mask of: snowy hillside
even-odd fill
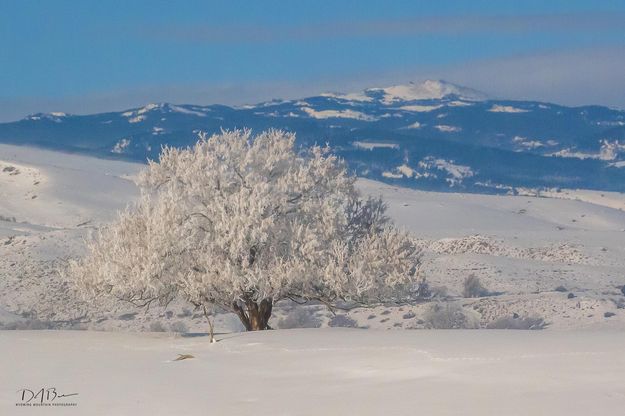
[[[543,197],[421,192],[363,179],[357,184],[362,192],[385,197],[392,220],[415,235],[424,251],[423,270],[435,299],[405,306],[387,305],[332,314],[322,305],[277,304],[270,325],[278,330],[242,334],[239,319],[225,312],[215,316],[218,343],[208,343],[204,315],[179,302],[143,311],[113,299],[94,305],[79,301],[60,273],[66,258],[83,254],[84,240],[95,227],[113,218],[116,210],[135,199],[138,191],[131,180],[144,165],[0,144],[0,329],[91,329],[87,331],[0,331],[0,414],[35,414],[52,402],[62,414],[116,415],[274,414],[409,414],[419,411],[435,414],[567,415],[614,414],[625,406],[622,351],[625,323],[625,297],[621,289],[625,282],[625,195],[566,190]],[[45,399],[42,406],[28,406],[29,390],[54,389],[59,398]],[[481,282],[481,293],[468,298],[462,284],[471,274]],[[495,329],[545,329],[541,331],[504,331]],[[424,328],[469,328],[449,330],[428,330]]]
[[[84,225],[98,223],[112,219],[115,210],[124,207],[137,190],[131,178],[139,168],[136,164],[124,162],[92,158],[76,155],[55,153],[34,148],[0,145],[0,197],[2,201],[2,214],[5,218],[15,218],[11,222],[15,228],[17,223],[26,223],[38,226],[57,228],[71,228],[80,224]]]
[[[527,196],[483,195],[416,191],[362,179],[358,185],[362,192],[382,196],[389,203],[389,213],[395,222],[418,237],[424,251],[423,274],[440,301],[450,304],[467,314],[466,327],[489,327],[514,315],[524,319],[543,319],[547,329],[602,328],[625,328],[625,299],[620,289],[625,283],[625,228],[624,195],[616,193],[606,194],[567,190],[553,194],[554,198]],[[135,198],[137,191],[131,179],[143,165],[6,145],[1,145],[0,153],[0,276],[0,324],[6,327],[64,327],[169,331],[205,331],[206,323],[202,315],[185,304],[173,303],[167,310],[152,308],[147,312],[137,310],[125,303],[111,302],[96,306],[78,303],[57,271],[68,257],[80,255],[84,249],[83,241],[96,226],[113,218],[116,211]],[[319,304],[297,309],[288,304],[277,306],[271,326],[281,328],[304,326],[355,326],[376,329],[404,329],[428,327],[429,303],[406,306],[354,310],[343,318],[336,318]],[[482,296],[468,298],[463,295],[463,281],[471,275],[476,276],[487,290]],[[228,314],[218,315],[217,325],[220,330],[240,330],[237,319]]]
[[[219,336],[220,342],[211,345],[204,337],[190,338],[151,334],[115,334],[90,331],[0,332],[0,384],[0,412],[26,415],[46,413],[45,409],[16,406],[21,397],[17,390],[55,387],[59,394],[78,394],[54,400],[58,403],[74,403],[75,407],[47,409],[57,414],[120,415],[283,415],[408,415],[418,413],[437,415],[568,415],[619,414],[625,404],[622,349],[625,338],[623,331],[606,331],[593,333],[517,331],[369,331],[342,329],[307,329]],[[187,360],[175,361],[181,354],[192,355]]]
[[[372,88],[360,92],[323,94],[296,100],[278,100],[233,108],[221,105],[181,105],[158,103],[123,111],[81,116],[57,112],[31,115],[19,121],[0,124],[0,142],[41,146],[46,148],[141,161],[157,157],[162,145],[186,146],[196,141],[198,131],[217,132],[221,129],[248,127],[258,131],[273,127],[296,131],[300,145],[328,142],[359,176],[416,189],[465,191],[480,193],[516,193],[518,188],[580,188],[625,192],[625,111],[598,106],[568,107],[547,103],[493,99],[477,91],[442,81],[431,81]]]

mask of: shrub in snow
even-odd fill
[[[490,293],[481,283],[479,279],[474,275],[470,275],[464,280],[463,285],[463,296],[467,298],[471,298],[488,296]]]
[[[186,308],[182,308],[182,312],[177,314],[177,317],[182,318],[188,317],[193,315],[193,313],[190,309]]]
[[[239,318],[235,314],[231,313],[219,314],[219,326],[226,332],[242,332],[246,330]]]
[[[125,321],[132,320],[134,320],[137,314],[136,312],[132,312],[130,313],[126,313],[119,316],[118,319]]]
[[[428,283],[425,279],[422,279],[422,280],[418,282],[415,292],[415,296],[417,299],[424,300],[431,299],[433,296],[433,294]]]
[[[402,319],[411,319],[415,317],[416,316],[414,312],[410,311],[402,315]]]
[[[357,326],[357,322],[353,319],[346,315],[334,315],[330,320],[327,325],[331,327],[335,327],[356,328]]]
[[[188,328],[186,324],[181,321],[177,321],[170,324],[170,330],[171,332],[184,333],[188,332]]]
[[[166,332],[166,330],[163,324],[159,321],[155,321],[151,323],[150,322],[149,330],[152,332]]]
[[[209,137],[203,136],[194,147],[185,149],[164,148],[158,162],[151,162],[140,178],[141,195],[137,203],[120,214],[116,222],[99,230],[89,245],[88,256],[70,263],[68,272],[85,294],[96,297],[105,294],[145,307],[155,302],[167,304],[176,298],[182,298],[198,308],[216,307],[236,314],[247,330],[267,330],[274,303],[281,300],[316,301],[329,305],[343,301],[365,305],[413,300],[420,251],[411,237],[389,225],[382,200],[360,197],[344,163],[325,149],[316,146],[298,153],[293,134],[271,130],[252,138],[250,131],[234,130]]]
[[[467,310],[460,305],[455,303],[445,302],[437,302],[431,304],[425,312],[423,318],[423,322],[426,328],[435,329],[475,329],[479,327],[479,319],[473,311]]]
[[[25,319],[21,320],[18,320],[5,323],[0,322],[0,330],[36,330],[59,329],[53,323],[45,321],[41,321],[37,319]]]
[[[34,318],[24,318],[26,319],[15,320],[7,322],[0,322],[0,330],[46,330],[59,329],[82,330],[86,329],[86,328],[83,322],[75,321],[55,321],[41,320]]]
[[[489,323],[486,327],[489,329],[505,329],[528,330],[537,330],[544,329],[547,325],[543,318],[535,317],[522,318],[516,315],[512,317],[503,317],[493,322]]]
[[[430,286],[429,291],[430,295],[429,298],[430,300],[434,299],[443,300],[447,298],[449,298],[449,291],[447,287],[445,286]]]
[[[316,316],[315,312],[307,308],[302,307],[294,309],[286,316],[278,320],[277,327],[281,329],[304,328],[318,328],[322,325],[320,319]]]

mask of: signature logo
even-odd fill
[[[54,387],[42,387],[41,389],[35,390],[24,388],[17,391],[20,401],[16,403],[16,406],[75,406],[78,404],[67,400],[67,398],[78,395],[78,393],[61,393]]]

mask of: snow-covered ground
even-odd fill
[[[243,333],[235,316],[220,313],[215,319],[220,341],[211,345],[204,336],[180,336],[161,332],[206,332],[205,317],[180,302],[143,312],[116,301],[88,305],[77,300],[59,272],[66,258],[83,253],[84,240],[95,227],[114,218],[115,213],[138,195],[133,180],[141,165],[0,144],[0,328],[69,328],[116,331],[0,331],[0,414],[30,414],[43,410],[17,406],[20,389],[56,388],[59,394],[79,393],[59,400],[78,405],[53,409],[58,414],[123,415],[250,414],[436,414],[559,415],[618,414],[625,406],[625,359],[622,353],[625,338],[625,298],[620,289],[625,283],[625,210],[625,195],[570,190],[541,196],[500,196],[422,192],[361,180],[358,185],[364,193],[382,196],[388,203],[390,216],[400,226],[414,233],[424,250],[422,272],[437,297],[435,301],[401,306],[385,305],[334,316],[322,306],[277,305],[272,328],[308,327],[304,329]],[[545,331],[456,330],[419,331],[448,321],[469,328],[508,327],[524,322],[546,323]],[[474,274],[488,290],[488,296],[464,298],[462,282]],[[173,362],[178,354],[192,354],[194,358]],[[434,305],[447,314],[433,314]],[[327,327],[370,328],[365,330]]]
[[[177,337],[161,334],[137,334],[84,331],[0,331],[0,414],[26,415],[47,413],[45,409],[15,406],[21,402],[21,389],[55,388],[58,394],[78,394],[56,399],[55,403],[75,403],[74,407],[48,408],[53,414],[82,415],[294,415],[531,415],[580,415],[621,414],[625,404],[625,358],[621,347],[625,344],[625,331],[580,332],[565,331],[382,331],[347,329],[308,329],[221,335],[218,343],[210,345],[205,337]],[[180,354],[188,354],[194,357],[174,362]]]
[[[0,144],[0,213],[5,217],[14,217],[15,222],[55,228],[71,228],[85,222],[106,221],[113,218],[116,210],[125,206],[137,191],[132,179],[141,166],[137,164],[48,151],[34,148],[5,145]]]
[[[78,313],[71,293],[57,271],[68,256],[80,255],[84,246],[84,240],[95,227],[114,218],[117,210],[122,208],[138,194],[137,188],[132,179],[142,166],[136,164],[54,152],[26,147],[0,145],[0,327],[9,320],[7,311],[33,318],[37,316],[48,321],[65,321],[76,318]]]
[[[625,284],[625,211],[618,209],[625,201],[625,195],[584,191],[556,193],[555,198],[422,192],[361,180],[358,185],[364,193],[380,195],[388,202],[390,215],[397,224],[411,231],[421,242],[424,252],[422,272],[441,301],[453,303],[471,315],[475,326],[485,327],[498,320],[517,316],[524,318],[542,318],[550,329],[625,328],[625,298],[619,288]],[[0,144],[0,313],[0,326],[27,327],[34,318],[34,327],[74,327],[110,330],[120,329],[170,331],[205,331],[204,317],[184,304],[173,304],[166,310],[156,307],[145,313],[123,303],[106,302],[101,305],[87,305],[75,300],[69,287],[58,272],[67,257],[81,255],[85,239],[95,226],[109,220],[138,194],[132,179],[143,165]],[[315,326],[354,326],[378,329],[424,328],[429,325],[425,318],[431,305],[427,304],[388,306],[351,311],[348,320],[337,320],[324,308],[314,305],[304,309],[283,305],[276,308],[272,327]],[[493,296],[466,298],[462,296],[464,278],[475,275]],[[236,319],[228,314],[216,318],[220,330],[240,330]],[[574,200],[573,195],[584,195],[584,201]]]
[[[396,223],[407,228],[424,241],[425,255],[424,274],[432,285],[445,287],[449,295],[461,296],[463,279],[472,274],[478,277],[489,290],[501,295],[463,301],[464,305],[479,311],[482,324],[516,313],[522,316],[540,316],[549,322],[549,327],[557,329],[613,327],[625,328],[625,314],[620,287],[625,284],[625,211],[592,203],[572,200],[519,196],[503,196],[424,192],[396,188],[370,181],[361,181],[361,189],[365,192],[383,196],[389,205],[389,213]],[[609,198],[616,199],[618,194],[612,194]]]

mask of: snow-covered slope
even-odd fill
[[[21,390],[53,389],[61,396],[53,402],[72,405],[48,410],[61,414],[117,415],[284,414],[413,414],[516,415],[538,414],[559,415],[617,414],[625,405],[625,360],[621,351],[625,338],[625,297],[620,289],[625,282],[625,212],[617,208],[625,201],[625,195],[612,192],[606,202],[600,194],[580,192],[585,201],[573,200],[575,191],[552,198],[415,191],[364,179],[357,183],[363,193],[382,196],[388,203],[390,216],[397,224],[415,234],[424,251],[422,272],[437,296],[435,301],[398,306],[386,305],[333,315],[321,305],[298,306],[287,303],[276,305],[271,326],[281,330],[240,334],[241,326],[232,314],[216,315],[218,344],[207,342],[205,317],[181,302],[144,311],[112,300],[90,305],[77,300],[59,272],[67,256],[80,255],[84,249],[83,240],[95,226],[107,222],[138,194],[131,180],[143,166],[23,147],[0,146],[0,164],[14,168],[0,172],[0,329],[70,328],[115,331],[130,330],[142,333],[87,331],[0,331],[0,414],[36,414],[45,410],[22,404]],[[531,321],[546,325],[546,331],[455,330],[419,331],[432,325],[431,308],[442,305],[467,317],[460,326],[476,328],[508,327]],[[461,284],[468,275],[476,275],[490,293],[478,298],[464,298]],[[184,332],[184,336],[155,332]],[[180,354],[193,356],[176,362]]]
[[[88,415],[178,415],[404,415],[417,414],[478,416],[487,415],[525,416],[529,415],[576,416],[620,414],[625,404],[625,363],[622,352],[625,336],[621,330],[589,333],[517,331],[368,331],[341,329],[307,329],[219,336],[220,342],[211,345],[205,337],[185,338],[148,334],[115,334],[89,331],[57,332],[0,332],[0,414],[32,415],[44,413]],[[78,394],[56,399],[56,403],[75,403],[75,407],[54,408],[20,407],[22,388],[34,390],[54,387],[59,394]],[[180,354],[188,354],[194,357],[174,362]]]
[[[625,205],[625,195],[616,193],[605,195],[570,190],[553,194],[558,198],[429,192],[412,190],[363,179],[357,184],[363,193],[382,196],[388,203],[390,216],[397,224],[413,233],[424,249],[422,272],[441,299],[462,306],[473,314],[479,326],[485,327],[497,320],[514,315],[543,318],[552,329],[595,328],[625,328],[625,300],[619,288],[625,283],[625,211],[616,208]],[[15,323],[17,315],[35,320],[36,327],[79,327],[96,329],[179,330],[205,331],[205,319],[187,305],[175,303],[166,310],[159,308],[138,312],[128,304],[107,301],[99,305],[87,305],[76,300],[58,272],[67,257],[80,255],[84,249],[83,241],[96,226],[108,221],[138,194],[131,179],[142,165],[21,147],[0,145],[0,164],[14,168],[0,173],[0,277],[0,320],[0,326],[28,327],[30,323]],[[322,307],[314,304],[303,311],[288,305],[277,306],[273,327],[347,325],[380,329],[421,328],[428,325],[423,319],[429,304],[354,310],[347,321],[333,321],[333,316]],[[462,297],[464,279],[471,275],[478,277],[489,291],[498,295],[471,299]],[[228,331],[240,329],[235,317],[223,313],[217,320],[218,327]],[[585,201],[573,200],[578,193]]]
[[[124,207],[136,192],[136,187],[132,180],[141,165],[118,161],[99,159],[79,155],[58,153],[34,148],[6,145],[0,145],[0,216],[11,219],[14,227],[19,227],[20,223],[53,228],[63,228],[74,227],[80,224],[99,222],[112,219],[116,210]]]

